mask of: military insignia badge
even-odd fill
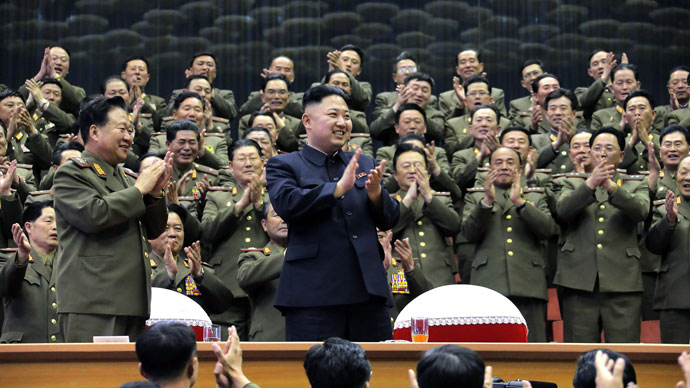
[[[106,176],[106,174],[105,172],[100,165],[101,164],[95,163],[93,163],[93,167],[95,171],[96,171],[99,176]]]

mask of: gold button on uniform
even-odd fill
[[[182,293],[182,288],[180,288],[178,287],[176,291],[179,293]]]
[[[506,243],[510,244],[514,241],[513,240],[509,238],[509,239],[506,240]]]
[[[424,242],[420,242],[420,244],[418,244],[422,247],[425,247],[426,245],[426,243]]]
[[[567,155],[567,151],[563,150],[562,152],[561,150],[561,154],[562,156],[566,156]]]
[[[50,291],[54,293],[56,292],[56,288],[54,286],[50,288]]]
[[[422,253],[420,256],[422,257],[420,258],[426,258],[427,256],[427,254],[426,253]]]
[[[144,257],[146,258],[150,257],[149,256],[148,252],[144,252]]]
[[[57,323],[56,319],[52,318],[54,319],[51,319],[51,324],[56,325],[54,324],[58,324]]]
[[[602,205],[599,206],[600,209],[603,210],[607,207],[606,206],[602,204]]]
[[[508,255],[511,256],[515,255],[514,254],[513,251],[508,251]]]
[[[561,165],[560,168],[562,169],[566,169],[566,165]]]
[[[251,238],[247,237],[246,239],[245,237],[245,242],[248,243],[251,241]]]
[[[604,221],[604,218],[602,217],[601,217],[597,220],[601,223],[605,222]]]
[[[56,337],[55,335],[51,335],[50,340],[54,342],[58,339]]]
[[[508,232],[512,232],[512,227],[507,227],[506,231]]]
[[[251,231],[251,226],[250,228],[249,226],[244,229],[247,231]]]
[[[246,220],[251,221],[252,220],[252,216],[250,215],[249,214],[246,218]]]
[[[506,215],[506,220],[511,220],[512,216],[510,215]]]
[[[422,231],[421,231],[417,234],[422,237],[424,236],[424,232]]]
[[[598,230],[598,235],[603,235],[604,233],[604,231],[602,230]]]
[[[420,225],[420,227],[423,223],[420,219],[418,222],[417,220],[417,225]]]
[[[54,301],[51,305],[52,308],[55,309],[57,308],[57,303],[55,302]]]
[[[597,244],[597,248],[600,249],[604,248],[603,247],[603,245],[601,244]]]

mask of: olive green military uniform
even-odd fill
[[[602,109],[595,112],[592,116],[591,129],[595,130],[606,126],[610,126],[616,129],[620,129],[619,127],[624,111],[622,107],[616,105],[609,108]],[[652,123],[652,127],[650,133],[657,136],[665,129],[663,116],[657,114]],[[628,134],[632,130],[629,124],[625,128],[625,133]]]
[[[388,280],[390,285],[394,304],[391,309],[391,318],[396,319],[400,311],[404,309],[406,305],[418,296],[432,288],[420,266],[418,258],[412,258],[415,260],[413,269],[409,271],[405,271],[401,261],[393,257],[391,263],[387,271]]]
[[[451,175],[460,188],[466,189],[474,186],[478,167],[490,167],[490,157],[488,156],[484,157],[479,163],[477,160],[477,156],[480,152],[479,148],[474,147],[454,152],[451,162]]]
[[[239,108],[239,116],[251,115],[253,113],[260,110],[264,104],[261,98],[260,91],[254,91],[249,94],[246,102]],[[289,100],[284,110],[284,113],[294,117],[301,118],[303,111],[302,103],[303,93],[298,93],[290,92]]]
[[[370,126],[370,132],[373,138],[380,140],[386,145],[393,145],[397,141],[399,137],[394,128],[395,124],[395,118],[396,114],[392,108],[383,111],[380,116],[373,121]],[[440,145],[443,140],[445,120],[445,116],[438,110],[428,105],[425,109],[426,119],[426,132],[425,136],[428,142],[433,140]]]
[[[53,269],[53,261],[54,255],[45,256],[32,250],[27,263],[21,265],[17,264],[17,254],[12,255],[0,272],[0,295],[3,299],[4,305],[4,320],[0,343],[46,343],[64,342],[59,330],[58,321],[56,294],[56,275]]]
[[[15,223],[22,225],[23,208],[20,199],[15,192],[8,196],[0,195],[0,231],[2,234],[0,240],[0,248],[15,247],[11,230],[12,225]]]
[[[66,79],[59,75],[55,77],[61,85],[61,89],[62,99],[60,105],[60,109],[65,112],[71,114],[75,117],[78,117],[80,110],[80,104],[86,95],[85,91],[83,88],[70,84]],[[25,85],[21,85],[17,90],[22,96],[25,102],[31,94]]]
[[[610,90],[608,85],[603,82],[600,78],[596,78],[589,87],[577,87],[574,92],[575,96],[577,97],[580,108],[584,111],[584,117],[588,127],[592,119],[593,113],[599,110],[614,107],[616,104],[614,95]]]
[[[539,152],[537,163],[537,168],[546,168],[550,169],[556,173],[567,173],[573,171],[574,167],[569,155],[569,143],[563,143],[557,150],[553,150],[552,143],[557,140],[557,135],[553,133],[543,133],[532,136],[532,144]]]
[[[472,147],[474,143],[474,138],[471,133],[469,128],[471,121],[469,114],[458,117],[455,117],[447,120],[444,129],[444,147],[447,152],[452,155],[454,152]],[[499,121],[500,128],[497,132],[510,126],[510,122],[506,117],[501,117]]]
[[[49,103],[45,111],[41,112],[35,111],[32,116],[34,120],[34,125],[39,133],[47,137],[49,145],[54,149],[60,135],[70,133],[73,125],[76,121],[76,117],[71,114],[64,112],[56,105]]]
[[[36,184],[33,166],[29,164],[23,164],[17,163],[15,171],[19,178],[18,182],[12,182],[12,189],[15,189],[19,197],[22,202],[26,201],[29,195],[29,193],[36,190]]]
[[[389,92],[382,92],[376,95],[375,100],[375,105],[373,109],[372,116],[374,120],[380,116],[386,109],[390,109],[394,106],[397,101],[398,97],[398,91],[391,91]],[[437,110],[438,110],[438,99],[435,95],[431,95],[428,104],[430,106]]]
[[[195,161],[196,164],[206,166],[216,170],[228,166],[228,157],[227,144],[223,136],[214,136],[214,134],[207,134],[204,140],[205,151],[203,156],[199,156]],[[155,133],[151,140],[149,152],[163,155],[167,152],[166,139],[166,133]]]
[[[268,238],[262,228],[260,222],[263,216],[263,206],[257,209],[251,204],[240,214],[235,214],[235,204],[241,199],[244,189],[238,185],[230,187],[211,187],[208,192],[202,218],[202,231],[204,240],[211,248],[212,256],[208,262],[214,267],[216,274],[231,290],[235,298],[235,303],[227,310],[221,314],[211,314],[211,319],[216,323],[228,326],[235,325],[241,338],[246,340],[248,336],[251,314],[249,301],[246,293],[240,288],[237,280],[238,262],[242,247],[255,245],[262,246],[268,242]],[[268,201],[268,191],[264,191],[263,199],[265,205]]]
[[[42,170],[46,170],[51,166],[52,158],[52,150],[48,142],[47,138],[38,132],[30,136],[22,131],[15,134],[9,142],[7,150],[7,156],[9,160],[17,160],[18,163],[31,165],[33,169],[33,175],[40,178]]]
[[[668,114],[666,118],[666,123],[665,121],[666,126],[673,124],[679,124],[687,128],[690,127],[690,108],[683,108],[675,110]]]
[[[142,93],[142,97],[147,105],[157,112],[165,112],[167,109],[167,104],[164,98],[154,95],[146,93]]]
[[[24,204],[26,206],[34,202],[49,201],[53,200],[52,190],[41,190],[39,191],[34,191],[30,192]]]
[[[213,112],[213,116],[221,117],[232,121],[237,116],[238,112],[233,91],[229,90],[213,88],[214,97],[211,100],[211,105]],[[177,89],[173,91],[165,110],[161,111],[159,108],[157,110],[161,116],[166,116],[171,115],[173,110],[175,99],[182,93],[183,89]]]
[[[484,188],[469,189],[466,198],[465,215],[462,226],[462,234],[476,246],[472,268],[471,284],[490,288],[510,298],[521,312],[527,323],[529,331],[528,338],[529,342],[546,342],[545,324],[547,295],[546,266],[542,242],[555,233],[555,224],[550,215],[547,205],[546,190],[542,188],[524,188],[523,198],[528,202],[518,211],[510,199],[510,191],[496,187],[494,203],[491,208],[485,207],[481,202],[485,195]]]
[[[511,121],[511,125],[521,127],[529,131],[533,134],[550,133],[551,125],[546,118],[543,113],[540,113],[537,128],[532,128],[531,119],[531,106],[527,111],[523,111],[519,112],[515,115]]]
[[[563,287],[562,309],[564,325],[564,338],[566,342],[599,342],[601,329],[597,322],[601,322],[607,342],[640,342],[640,313],[643,287],[640,264],[640,251],[638,245],[638,224],[646,219],[650,207],[648,186],[641,176],[624,176],[616,173],[612,180],[617,186],[611,194],[601,187],[591,190],[585,183],[586,175],[572,176],[564,180],[557,204],[558,218],[566,223],[556,276],[554,282]]]
[[[219,185],[219,171],[197,163],[193,163],[188,166],[186,170],[180,170],[175,166],[173,166],[173,174],[170,181],[179,181],[184,175],[190,171],[192,171],[186,184],[185,189],[181,194],[182,197],[190,197],[194,199],[194,201],[179,201],[192,215],[197,217],[201,214],[204,205],[201,201],[201,194],[198,190],[197,185],[198,182],[207,179],[210,183],[209,187]]]
[[[279,115],[283,120],[285,125],[279,134],[278,138],[280,139],[283,135],[283,130],[288,129],[297,137],[301,131],[300,127],[302,126],[301,118],[297,118],[286,114],[281,114]],[[238,129],[238,138],[242,138],[245,130],[249,128],[249,119],[251,115],[245,115],[240,118]]]
[[[466,106],[462,109],[457,108],[459,101],[454,90],[449,90],[441,93],[439,96],[439,100],[438,105],[440,110],[446,119],[450,119],[451,118],[469,114],[470,110]],[[505,94],[503,90],[492,86],[491,95],[493,102],[498,108],[501,113],[501,115],[506,116],[507,112],[505,104]]]
[[[690,264],[688,260],[690,243],[690,205],[685,198],[679,197],[677,221],[673,224],[668,221],[665,206],[665,200],[656,201],[654,211],[654,222],[647,236],[646,243],[649,250],[662,256],[656,288],[654,308],[660,311],[661,343],[687,344],[690,340]]]
[[[216,133],[221,133],[229,136],[230,130],[230,121],[225,118],[216,116],[212,116],[213,123],[212,128],[207,128],[207,134]],[[175,121],[173,116],[167,116],[162,118],[161,127],[161,132],[165,133],[165,130]],[[202,130],[205,128],[200,128],[198,129]]]
[[[366,111],[372,99],[373,94],[371,84],[368,82],[358,80],[346,71],[345,72],[349,79],[351,90],[349,108],[355,110],[362,111]],[[323,84],[324,78],[321,82],[312,83],[311,87],[317,86]],[[302,99],[303,95],[302,94],[298,100],[301,107],[302,103]]]
[[[508,119],[512,122],[514,122],[515,118],[523,115],[529,117],[532,104],[532,99],[531,94],[523,97],[510,101],[509,108]]]
[[[671,114],[674,110],[669,103],[665,105],[656,106],[654,109],[657,113],[657,115],[662,122],[664,123],[664,128],[666,125],[667,119],[670,113]]]
[[[408,208],[402,201],[407,192],[400,190],[391,195],[400,202],[400,218],[393,230],[393,239],[400,239],[409,238],[413,257],[419,258],[419,266],[432,288],[455,283],[454,275],[457,271],[457,265],[454,258],[451,240],[460,230],[460,217],[454,209],[448,193],[441,193],[435,192],[429,205],[420,195]]]
[[[151,137],[155,131],[156,126],[154,123],[153,115],[150,113],[140,113],[138,121],[138,128],[135,128],[136,131],[134,137],[133,143],[130,152],[137,156],[137,157],[146,153],[149,149]],[[132,114],[129,112],[130,122],[132,119]]]
[[[57,229],[60,237],[60,245],[56,254],[57,288],[60,292],[57,299],[61,331],[68,342],[92,342],[92,335],[128,335],[134,341],[143,329],[150,312],[150,290],[151,270],[149,260],[144,256],[147,249],[147,238],[157,238],[164,231],[167,218],[167,210],[164,198],[155,198],[149,195],[143,196],[127,177],[120,167],[114,167],[90,152],[84,151],[81,158],[74,158],[61,166],[56,174],[53,188],[54,194]]]
[[[285,253],[285,248],[270,242],[262,249],[243,249],[239,259],[239,268],[237,276],[239,286],[248,294],[251,304],[251,322],[249,337],[250,341],[263,341],[270,342],[285,341],[285,320],[280,311],[274,307],[275,296],[277,291]]]
[[[233,302],[233,297],[232,293],[227,286],[222,283],[215,275],[213,269],[202,262],[202,267],[203,273],[198,277],[193,276],[191,272],[186,258],[181,254],[177,254],[176,261],[178,271],[173,280],[171,279],[166,269],[164,259],[159,257],[156,253],[152,252],[148,255],[152,269],[152,277],[151,286],[172,290],[187,296],[201,306],[208,314],[221,312],[228,308]]]

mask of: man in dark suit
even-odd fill
[[[305,112],[302,119],[309,141],[302,151],[273,157],[268,162],[266,176],[271,201],[276,211],[288,224],[288,245],[275,304],[286,316],[286,340],[317,340],[338,336],[359,341],[378,341],[391,338],[392,331],[387,306],[391,306],[390,294],[382,261],[382,253],[377,240],[376,227],[382,230],[391,229],[399,219],[399,206],[381,185],[385,162],[377,166],[371,158],[360,157],[361,151],[353,153],[340,151],[347,140],[352,128],[346,96],[340,89],[322,84],[307,91],[303,101]]]

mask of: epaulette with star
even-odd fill
[[[544,193],[546,189],[543,187],[526,187],[522,189],[524,193]]]
[[[570,172],[572,173],[567,173],[564,175],[568,178],[581,178],[585,179],[589,177],[589,174],[584,173]]]
[[[217,186],[212,186],[207,189],[210,191],[224,191],[229,192],[227,191],[232,191],[232,189],[236,189],[235,187]]]
[[[212,175],[217,177],[219,174],[218,170],[216,170],[207,166],[196,163],[195,162],[194,166],[196,170],[202,172],[202,173]]]
[[[181,196],[177,199],[181,202],[192,202],[196,199],[192,196]]]
[[[450,197],[450,192],[438,192],[434,191],[433,193],[432,191],[432,195],[435,196]]]
[[[262,248],[258,248],[250,247],[251,248],[247,248],[241,249],[241,252],[262,252],[262,254],[264,250]]]
[[[662,199],[660,200],[655,200],[653,203],[654,206],[657,206],[664,205],[666,201],[664,200],[666,199]]]
[[[556,173],[558,174],[554,174],[553,173],[552,178],[556,178],[565,177],[566,175],[566,173]]]
[[[474,187],[467,189],[467,191],[468,193],[473,192],[483,192],[485,191],[484,187]]]
[[[18,163],[17,165],[16,163],[16,168],[24,169],[28,169],[29,170],[33,168],[34,167],[30,164],[22,164]]]

